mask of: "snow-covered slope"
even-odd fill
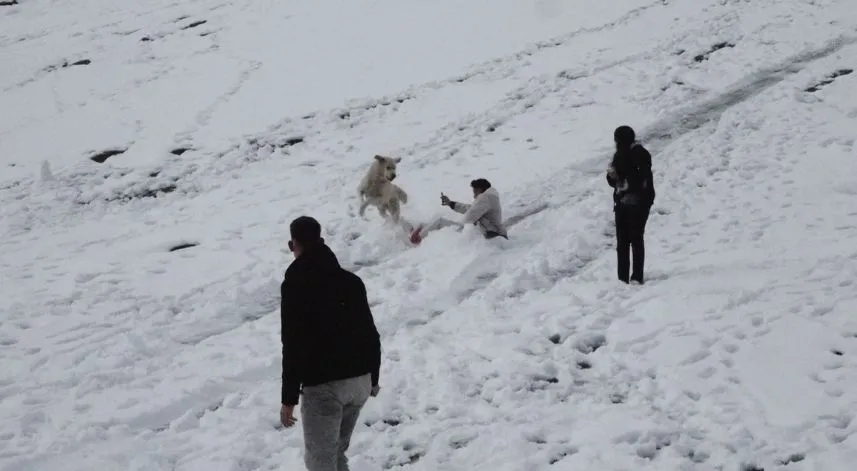
[[[329,245],[366,281],[383,341],[382,394],[368,404],[353,442],[354,470],[848,470],[857,459],[857,286],[857,94],[857,13],[850,0],[733,0],[345,1],[169,2],[20,0],[0,7],[0,269],[0,470],[302,470],[300,429],[279,429],[279,282],[290,257],[285,251],[289,221],[302,213],[321,219]],[[439,192],[466,199],[469,179],[485,176],[501,191],[507,215],[532,213],[511,229],[512,240],[485,242],[471,232],[440,231],[410,249],[370,209],[365,220],[355,216],[355,187],[375,152],[402,156],[400,183],[412,195],[404,214],[417,221],[440,214]],[[648,285],[630,288],[615,281],[610,192],[603,179],[615,125],[632,124],[653,152],[658,196],[647,231]]]

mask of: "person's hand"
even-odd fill
[[[374,385],[376,386],[372,386],[370,393],[371,397],[377,397],[380,391],[380,386],[378,385]]]
[[[445,194],[441,193],[441,202],[442,206],[449,206],[450,202],[450,200]]]
[[[294,405],[282,405],[281,409],[280,414],[281,423],[287,428],[292,426],[298,421],[294,416]]]

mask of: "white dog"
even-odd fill
[[[397,164],[401,161],[401,157],[393,158],[379,155],[375,155],[371,166],[358,187],[358,196],[361,201],[359,212],[360,216],[364,215],[366,208],[370,205],[375,206],[383,218],[387,219],[389,213],[392,220],[398,224],[400,217],[400,204],[407,204],[408,195],[403,190],[392,182],[396,177]]]

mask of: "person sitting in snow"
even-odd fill
[[[473,203],[469,204],[450,200],[445,194],[441,193],[441,204],[463,215],[462,222],[456,222],[443,218],[439,218],[426,226],[419,226],[411,232],[411,241],[416,244],[430,231],[439,229],[444,227],[455,226],[462,228],[467,224],[472,224],[476,226],[487,240],[497,237],[508,239],[508,235],[502,219],[502,212],[499,194],[489,181],[483,178],[478,178],[470,182],[474,198]]]
[[[632,281],[640,284],[644,282],[643,272],[644,266],[644,234],[648,217],[655,198],[655,191],[652,173],[652,159],[650,154],[636,139],[634,130],[628,126],[620,126],[613,131],[616,151],[607,171],[607,182],[614,190],[613,194],[617,245],[617,272],[619,280],[625,283]],[[633,267],[631,270],[630,251],[633,250]]]

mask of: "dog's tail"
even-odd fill
[[[396,186],[396,194],[398,198],[402,203],[406,204],[408,200],[408,196],[406,192],[400,187]]]

